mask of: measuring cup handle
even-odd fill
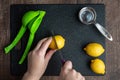
[[[113,41],[112,35],[101,25],[99,23],[95,23],[95,25],[99,31],[100,31],[102,35],[106,37],[108,40]]]

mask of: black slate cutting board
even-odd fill
[[[92,7],[96,10],[97,14],[97,23],[98,21],[101,25],[105,26],[105,6],[102,4],[84,4],[86,5],[80,4],[76,4],[78,5],[72,4],[66,4],[62,5],[58,4],[49,4],[51,5],[43,4],[39,4],[35,5],[31,4],[27,5],[22,5],[18,4],[20,5],[11,5],[10,10],[10,23],[11,41],[14,39],[21,26],[21,20],[24,13],[30,10],[45,10],[46,12],[46,14],[36,34],[33,44],[31,48],[32,49],[34,48],[38,41],[44,38],[52,35],[50,30],[54,30],[55,32],[55,34],[59,34],[63,36],[65,39],[66,40],[65,47],[61,50],[63,55],[66,60],[71,60],[73,63],[73,67],[78,71],[82,73],[83,75],[90,76],[99,75],[92,72],[89,65],[90,65],[90,60],[95,58],[93,58],[87,55],[86,54],[83,50],[84,47],[89,43],[93,42],[97,42],[103,45],[104,49],[105,47],[105,39],[99,32],[95,27],[94,25],[85,25],[80,22],[78,18],[78,13],[81,8],[86,6],[88,7]],[[27,67],[27,58],[26,61],[21,65],[19,65],[18,62],[24,51],[28,38],[29,34],[29,30],[27,30],[26,34],[23,36],[19,44],[20,49],[16,47],[12,50],[10,54],[11,70],[12,75],[21,75],[26,71]],[[61,66],[62,66],[58,52],[56,52],[51,59],[49,63],[46,71],[44,75],[50,75],[52,76],[59,75]],[[102,59],[105,63],[105,53],[98,58]]]

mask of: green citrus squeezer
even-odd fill
[[[19,62],[19,64],[22,64],[24,61],[31,47],[32,43],[34,39],[35,34],[40,25],[42,21],[44,16],[45,16],[46,12],[44,11],[39,10],[37,11],[30,11],[26,12],[22,18],[22,25],[17,35],[14,40],[13,40],[11,44],[4,48],[5,54],[7,54],[15,47],[22,37],[26,31],[28,28],[30,32],[30,33],[26,48]]]

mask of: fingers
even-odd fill
[[[44,56],[45,56],[46,52],[46,51],[48,48],[48,47],[50,44],[52,40],[52,37],[48,37],[50,38],[45,38],[39,41],[37,45],[34,50],[35,51],[39,52],[37,53]]]
[[[56,51],[57,50],[50,50],[46,55],[45,57],[46,61],[46,63],[48,63],[52,56]]]
[[[41,40],[40,40],[34,50],[37,51],[39,49],[43,42],[47,40],[49,38],[45,38]]]
[[[63,67],[63,68],[67,70],[71,70],[72,68],[72,62],[70,61],[66,61]]]
[[[65,80],[69,79],[68,80],[70,79],[75,80],[85,80],[85,78],[78,72],[74,69],[72,68],[73,66],[71,61],[69,61],[65,62],[65,63],[61,70],[60,77],[61,75],[62,79],[67,79]]]
[[[52,37],[50,37],[42,43],[39,50],[38,49],[39,54],[41,52],[44,57],[46,53],[46,51],[48,48],[52,40]]]
[[[62,73],[67,74],[71,69],[72,71],[72,62],[70,61],[66,61],[63,67],[62,68]]]

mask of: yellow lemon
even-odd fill
[[[54,49],[62,49],[64,47],[65,43],[65,39],[60,35],[55,35],[57,36],[53,36],[52,42],[50,43],[49,48]],[[56,39],[56,43],[55,41]]]
[[[97,73],[98,74],[104,74],[105,72],[105,66],[104,62],[100,59],[93,59],[95,60],[91,60],[91,62],[90,66],[93,72]]]
[[[88,55],[93,57],[97,57],[104,53],[105,50],[104,49],[102,45],[98,43],[89,43],[84,49]]]

